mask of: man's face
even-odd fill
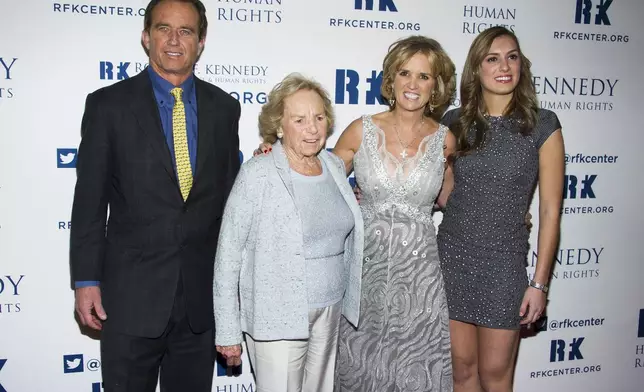
[[[199,39],[199,13],[191,3],[167,0],[160,3],[154,8],[151,17],[151,25],[149,31],[142,32],[142,40],[149,53],[150,66],[161,76],[175,85],[179,85],[191,75],[195,63],[204,46],[205,36]]]

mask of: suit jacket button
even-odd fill
[[[186,213],[188,212],[188,208],[185,204],[182,209],[183,212]]]

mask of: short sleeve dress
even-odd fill
[[[437,238],[441,267],[444,277],[450,319],[490,328],[507,329],[518,329],[520,321],[519,309],[527,284],[526,262],[529,234],[525,222],[525,218],[538,176],[539,150],[551,134],[561,127],[556,114],[552,111],[540,109],[537,124],[529,136],[523,136],[519,131],[519,121],[509,117],[490,117],[487,139],[482,147],[472,154],[457,158],[454,163],[454,188],[448,200]],[[460,108],[445,114],[442,122],[449,127],[458,120]]]

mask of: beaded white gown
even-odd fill
[[[363,116],[363,140],[354,160],[355,177],[362,194],[360,202],[365,226],[365,243],[361,300],[360,323],[357,330],[343,319],[340,332],[335,387],[335,392],[388,392],[393,391],[416,392],[451,392],[453,388],[447,303],[436,243],[436,230],[432,220],[433,205],[442,185],[444,166],[443,146],[447,128],[441,125],[437,132],[422,139],[417,154],[406,159],[395,157],[386,150],[385,135],[373,122],[370,116]]]

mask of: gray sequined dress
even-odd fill
[[[538,175],[539,149],[546,140],[560,125],[556,113],[541,109],[538,115],[538,124],[529,136],[518,134],[518,122],[505,117],[491,117],[488,135],[484,146],[477,152],[464,157],[457,158],[454,164],[454,188],[448,200],[441,225],[438,232],[438,242],[441,264],[446,286],[450,319],[490,328],[505,329],[518,329],[520,321],[519,309],[527,284],[526,262],[529,235],[525,220]],[[442,122],[449,126],[458,119],[458,109],[447,112]]]
[[[354,160],[355,177],[362,193],[361,204],[365,227],[365,243],[361,299],[360,322],[357,330],[343,319],[341,323],[337,358],[335,392],[449,392],[453,390],[448,313],[443,281],[438,258],[435,227],[432,221],[432,208],[442,184],[444,169],[443,146],[447,128],[441,125],[438,131],[422,139],[417,155],[404,161],[385,150],[385,135],[368,116],[363,117],[363,140]]]

